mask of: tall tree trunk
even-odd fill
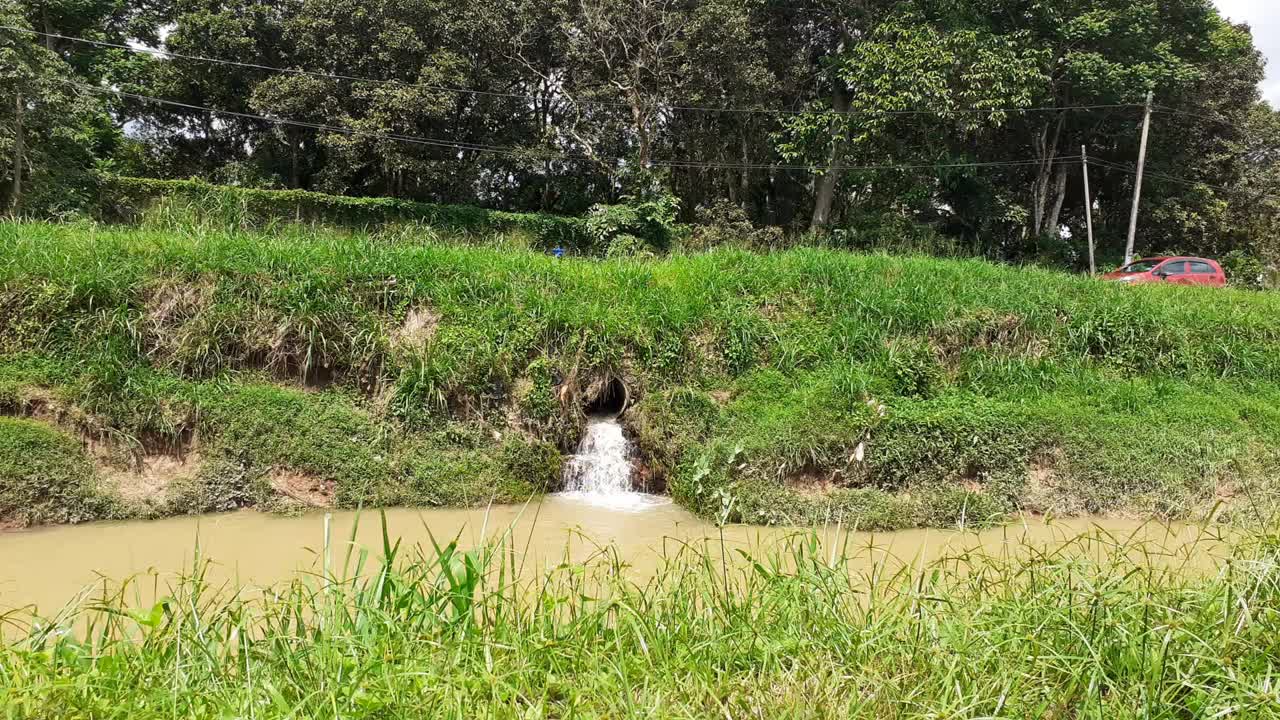
[[[54,39],[51,35],[55,34],[50,18],[49,19],[47,4],[41,8],[43,31],[45,34],[44,40],[46,49],[52,52],[54,49]]]
[[[1053,180],[1053,174],[1058,147],[1065,119],[1065,114],[1060,114],[1051,131],[1050,123],[1046,123],[1036,143],[1039,162],[1036,179],[1033,185],[1032,233],[1037,236],[1047,231],[1046,222],[1049,209],[1050,191]]]
[[[299,164],[299,150],[300,140],[295,132],[287,133],[290,141],[291,161],[290,174],[291,172],[290,183],[292,188],[297,189],[301,187],[300,181]]]
[[[772,167],[768,171],[768,175],[765,196],[764,220],[765,224],[772,225],[778,224],[777,200],[777,183],[776,172]]]
[[[15,140],[12,170],[11,212],[16,217],[20,212],[22,193],[23,156],[25,152],[25,143],[23,122],[24,106],[22,93],[18,92],[16,96],[15,109]]]
[[[544,159],[544,172],[543,183],[540,202],[540,209],[545,212],[550,210],[552,198],[552,161],[549,159]]]
[[[739,185],[736,173],[727,166],[723,173],[723,178],[728,196],[729,202],[734,205],[740,205]],[[726,166],[729,164],[728,159],[723,149],[722,149],[718,156],[719,162]]]
[[[542,88],[538,101],[538,134],[539,142],[545,142],[547,131],[552,121],[551,114],[552,110],[549,96],[551,91],[548,73],[541,73],[543,79],[541,83]],[[546,157],[543,162],[543,182],[540,195],[540,209],[545,212],[550,210],[553,198],[552,185],[553,165],[551,157]]]
[[[631,110],[637,135],[638,146],[638,163],[641,169],[648,169],[651,161],[652,141],[651,127],[649,127],[647,110],[644,105],[643,99],[639,91],[634,87],[627,93],[631,104]]]
[[[741,161],[743,166],[739,180],[740,184],[739,193],[741,207],[746,212],[750,213],[749,207],[750,203],[750,192],[751,170],[747,167],[749,164],[749,145],[748,136],[745,128],[741,137]]]
[[[844,120],[842,116],[848,113],[851,99],[842,79],[836,78],[833,94],[833,110],[838,116],[834,118],[831,125],[832,143],[827,169],[816,181],[815,194],[815,206],[810,227],[811,232],[818,231],[826,227],[830,220],[833,201],[845,146],[840,127]]]
[[[1043,232],[1057,238],[1060,233],[1060,226],[1059,221],[1065,199],[1068,176],[1068,170],[1066,164],[1059,164],[1054,180],[1054,197],[1052,207],[1048,215]]]

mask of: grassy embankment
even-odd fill
[[[308,576],[270,593],[211,587],[199,572],[171,587],[160,604],[138,609],[130,586],[32,628],[10,617],[12,643],[0,645],[0,704],[11,718],[176,718],[604,717],[697,718],[974,718],[1152,720],[1280,717],[1276,659],[1280,654],[1280,538],[1259,529],[1240,539],[1219,571],[1204,570],[1204,554],[1224,549],[1213,537],[1166,555],[1161,544],[1095,534],[1048,552],[1015,543],[996,555],[966,552],[923,566],[898,570],[877,551],[801,537],[723,570],[721,547],[685,547],[650,581],[635,585],[608,552],[587,568],[566,565],[541,578],[520,581],[519,537],[465,555],[451,545],[420,553],[384,542],[382,564],[335,552],[332,575]],[[880,562],[853,573],[868,554]]]
[[[0,230],[0,413],[0,522],[25,523],[207,511],[243,506],[450,504],[516,500],[555,486],[562,454],[574,447],[584,422],[582,408],[611,376],[625,380],[636,403],[624,417],[651,478],[687,506],[708,516],[767,523],[803,523],[830,517],[868,529],[986,522],[1016,508],[1058,513],[1124,511],[1178,518],[1199,515],[1218,502],[1264,504],[1274,498],[1280,458],[1280,295],[1164,287],[1122,288],[1046,271],[1013,269],[984,263],[798,250],[764,256],[729,250],[654,260],[558,261],[534,251],[469,246],[445,233],[329,231],[282,225],[267,232],[7,223]]]

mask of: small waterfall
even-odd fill
[[[667,499],[635,492],[632,487],[633,467],[630,458],[631,447],[623,432],[623,428],[616,418],[597,416],[590,419],[577,453],[569,458],[564,470],[565,491],[562,495],[569,498],[581,500],[590,504],[617,509],[639,509],[665,503]]]

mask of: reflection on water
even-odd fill
[[[100,588],[104,578],[114,581],[146,573],[156,577],[136,586],[163,590],[167,581],[193,565],[196,550],[215,563],[209,573],[211,580],[259,587],[289,579],[296,571],[319,571],[324,532],[324,514],[284,517],[245,511],[222,515],[53,527],[0,534],[0,610],[35,605],[41,615],[51,615],[87,588]],[[587,561],[609,544],[639,577],[654,571],[666,553],[683,542],[724,539],[731,548],[762,548],[795,533],[796,529],[731,526],[721,529],[668,502],[637,511],[632,507],[616,509],[564,495],[553,495],[530,505],[471,509],[387,510],[389,533],[408,547],[456,538],[465,548],[509,533],[510,543],[524,558],[526,571],[539,571],[568,561]],[[923,561],[972,548],[996,552],[1026,544],[1051,546],[1096,528],[1124,539],[1134,535],[1170,549],[1186,546],[1201,535],[1195,527],[1168,527],[1118,519],[1028,520],[978,533],[925,530],[872,535],[834,528],[818,529],[829,547],[837,542],[871,561],[897,558],[904,562]],[[378,558],[383,537],[377,512],[365,512],[359,519],[356,543]],[[332,514],[331,535],[339,563],[357,515],[351,511]],[[1203,552],[1205,564],[1212,564],[1212,544]],[[150,603],[155,597],[139,597],[139,605]]]

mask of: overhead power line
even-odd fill
[[[442,85],[365,77],[346,74],[278,67],[255,63],[179,53],[161,49],[133,46],[53,33],[48,33],[14,26],[0,25],[0,29],[20,33],[159,57],[209,63],[292,75],[344,81],[394,85],[442,92],[480,96],[531,100],[540,97],[534,94],[469,89]],[[972,108],[937,110],[908,109],[904,110],[864,110],[830,111],[702,106],[690,104],[671,104],[661,106],[672,111],[735,114],[762,114],[779,116],[813,114],[859,116],[942,116],[958,114],[972,114],[983,115],[1046,112],[1088,111],[1138,108],[1140,104],[1109,104],[1008,108]],[[625,108],[632,107],[626,102],[605,100],[575,99],[577,104]]]
[[[594,156],[551,153],[535,150],[381,132],[219,109],[128,92],[112,88],[95,86],[69,80],[60,80],[65,84],[92,92],[106,94],[169,106],[226,116],[354,136],[469,152],[486,153],[547,160],[624,162],[630,159],[616,156]],[[1005,161],[903,164],[841,165],[840,171],[983,168],[1016,167],[1031,167],[1046,164],[1079,163],[1079,158],[1067,156],[1047,159],[1032,159]],[[790,170],[815,172],[829,170],[825,165],[803,165],[735,163],[719,163],[679,160],[654,160],[651,165],[657,167],[692,169],[757,169]]]
[[[1157,113],[1203,120],[1211,122],[1223,127],[1231,129],[1247,135],[1249,130],[1241,121],[1229,119],[1220,115],[1210,115],[1181,110],[1162,106],[1156,106],[1154,110]]]
[[[1170,182],[1192,186],[1200,186],[1227,192],[1233,192],[1232,188],[1202,181],[1189,179],[1175,176],[1164,173],[1147,170],[1145,174],[1150,177]],[[1090,158],[1088,163],[1108,169],[1112,169],[1132,175],[1137,175],[1136,169],[1126,165],[1094,158]]]
[[[1234,188],[1170,175],[1166,173],[1154,172],[1146,170],[1147,176],[1159,180],[1194,187],[1206,187],[1226,193],[1242,192],[1251,197],[1252,201],[1271,201],[1280,200],[1280,195],[1263,192],[1251,192],[1243,188]],[[1089,164],[1121,172],[1132,175],[1136,175],[1136,169],[1122,164],[1100,160],[1090,157]]]
[[[1155,106],[1154,111],[1158,113],[1174,115],[1206,120],[1217,123],[1234,126],[1234,122],[1225,118],[1181,110],[1165,106]]]

